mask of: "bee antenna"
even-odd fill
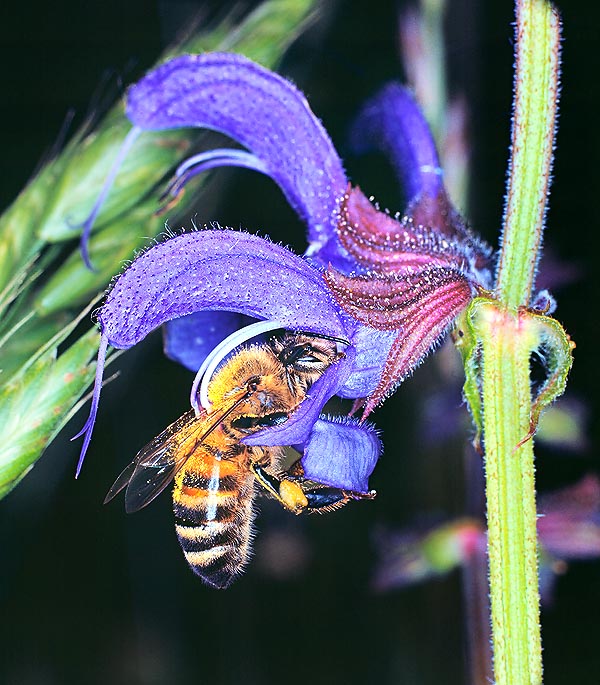
[[[195,376],[190,393],[190,402],[197,415],[201,412],[201,407],[208,411],[211,407],[208,395],[208,386],[217,368],[223,359],[236,348],[245,342],[257,336],[267,332],[284,328],[286,327],[279,321],[268,320],[256,322],[236,331],[226,338],[209,353]]]

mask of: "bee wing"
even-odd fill
[[[168,427],[137,454],[135,459],[119,476],[109,491],[104,501],[106,503],[113,499],[122,489],[126,488],[125,507],[128,513],[134,512],[146,506],[163,491],[197,448],[236,408],[255,391],[249,386],[227,409],[217,411],[211,414],[212,422],[207,422],[207,413],[197,417],[194,410],[188,412]]]
[[[192,410],[173,423],[141,450],[133,461],[123,470],[110,489],[104,501],[105,504],[112,500],[119,492],[126,488],[125,507],[128,513],[134,512],[146,506],[166,488],[193,452],[198,441],[196,440],[198,429],[202,427],[203,421],[198,419]]]

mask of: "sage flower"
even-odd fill
[[[409,201],[404,215],[394,218],[374,207],[359,188],[350,185],[342,163],[325,129],[311,110],[303,94],[288,81],[242,56],[223,53],[181,56],[157,68],[129,89],[126,111],[136,130],[155,130],[191,126],[215,129],[243,145],[247,150],[220,148],[191,157],[179,167],[169,192],[176,196],[192,176],[217,166],[243,166],[271,176],[307,226],[309,247],[306,254],[315,264],[326,268],[325,280],[341,307],[372,329],[396,333],[378,383],[367,398],[364,417],[405,379],[442,337],[458,313],[463,310],[478,291],[489,286],[492,252],[486,244],[470,232],[447,196],[432,135],[410,91],[396,83],[388,84],[365,107],[354,126],[353,141],[358,150],[376,147],[389,154]],[[177,357],[179,352],[168,343],[167,353]]]
[[[79,468],[91,437],[99,400],[105,356],[108,345],[122,349],[130,348],[166,322],[197,312],[208,311],[234,311],[259,321],[232,335],[212,353],[198,371],[191,393],[191,403],[198,410],[212,373],[224,356],[251,337],[277,329],[296,329],[342,341],[344,349],[340,360],[330,366],[311,389],[310,395],[284,424],[251,435],[243,441],[252,445],[291,445],[299,447],[306,477],[339,488],[364,493],[368,491],[368,478],[381,451],[380,441],[372,425],[349,418],[344,419],[321,416],[322,408],[332,396],[359,397],[366,395],[375,384],[389,346],[378,332],[369,330],[342,310],[331,295],[319,270],[287,249],[254,235],[228,230],[204,230],[180,235],[155,245],[136,259],[115,282],[97,316],[101,337],[95,386],[89,419],[80,434],[85,433]],[[373,341],[380,338],[380,344],[373,347]]]
[[[180,235],[153,247],[133,262],[116,282],[98,316],[102,332],[97,379],[82,454],[86,451],[98,405],[104,355],[108,345],[124,349],[138,343],[153,329],[165,323],[166,354],[199,373],[190,393],[193,406],[222,355],[254,334],[279,328],[299,330],[347,341],[343,359],[331,367],[313,387],[309,397],[288,421],[245,439],[248,444],[301,446],[307,476],[339,487],[363,492],[379,452],[372,427],[354,420],[327,422],[319,415],[326,402],[335,395],[365,403],[362,420],[422,361],[489,278],[491,250],[468,230],[446,195],[433,139],[422,114],[407,89],[392,83],[369,103],[357,121],[355,137],[363,146],[376,145],[390,154],[410,201],[405,214],[394,219],[371,204],[359,188],[351,186],[332,142],[300,91],[290,82],[238,54],[185,55],[166,62],[129,89],[125,111],[133,124],[132,138],[146,131],[186,127],[208,128],[224,133],[247,149],[221,148],[196,155],[181,164],[168,191],[176,197],[192,176],[218,166],[241,166],[271,176],[307,226],[309,246],[304,258],[255,236],[233,231],[209,230]],[[365,455],[351,446],[336,460],[317,453],[328,440],[344,442],[351,435],[370,446]],[[247,333],[235,331],[252,319],[263,321]]]

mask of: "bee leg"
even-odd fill
[[[368,493],[362,493],[336,488],[314,481],[309,481],[305,478],[303,468],[299,459],[284,473],[300,486],[307,500],[306,512],[311,513],[325,513],[336,510],[344,506],[349,502],[353,500],[360,500],[364,499],[371,500],[375,498],[376,492],[373,490]]]
[[[327,486],[304,491],[308,504],[306,509],[308,513],[326,513],[337,510],[353,500],[357,500],[366,499],[370,500],[375,498],[377,492],[361,493],[353,492]]]
[[[257,464],[253,464],[252,469],[259,485],[261,486],[286,509],[297,515],[302,513],[308,508],[308,499],[301,486],[296,482],[285,478],[281,478],[268,474],[262,467]]]

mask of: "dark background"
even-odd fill
[[[190,375],[162,357],[158,335],[120,359],[121,377],[106,389],[86,466],[78,483],[71,478],[79,447],[67,441],[84,419],[76,418],[14,493],[0,504],[0,682],[12,685],[214,683],[462,683],[467,681],[460,574],[383,595],[369,589],[376,562],[376,531],[460,515],[465,509],[463,456],[466,433],[442,442],[432,440],[438,427],[425,422],[427,398],[440,392],[446,376],[439,360],[428,363],[374,417],[384,432],[386,451],[372,479],[378,498],[324,518],[295,519],[262,501],[255,557],[246,574],[226,593],[208,590],[189,572],[175,539],[168,495],[134,516],[126,516],[118,501],[106,508],[100,503],[115,476],[145,443],[186,409]],[[117,92],[149,67],[180,25],[202,7],[208,19],[233,4],[229,2],[109,2],[3,3],[0,12],[0,206],[8,205],[57,139],[66,112],[73,107],[80,122],[100,92]],[[596,280],[598,166],[597,93],[598,6],[588,2],[564,2],[564,68],[560,129],[546,244],[557,258],[575,267],[579,279],[554,292],[560,304],[556,314],[578,345],[568,394],[585,402],[592,417],[598,405]],[[389,78],[402,77],[396,42],[396,2],[354,0],[327,4],[327,14],[289,53],[283,68],[306,92],[345,160],[351,177],[385,206],[401,210],[394,180],[382,160],[346,156],[345,133],[362,100]],[[471,110],[474,180],[468,214],[474,227],[496,245],[500,226],[509,135],[512,71],[512,3],[449,1],[448,54],[454,89],[466,92]],[[600,670],[600,562],[574,563],[559,580],[542,618],[546,685],[597,683]],[[229,186],[216,215],[197,218],[264,233],[303,250],[303,229],[273,183],[255,173],[229,172]],[[587,448],[577,454],[537,449],[538,490],[563,486],[598,468],[597,427],[589,421]],[[454,382],[450,406],[460,405],[460,385]],[[108,73],[108,88],[98,85]]]

